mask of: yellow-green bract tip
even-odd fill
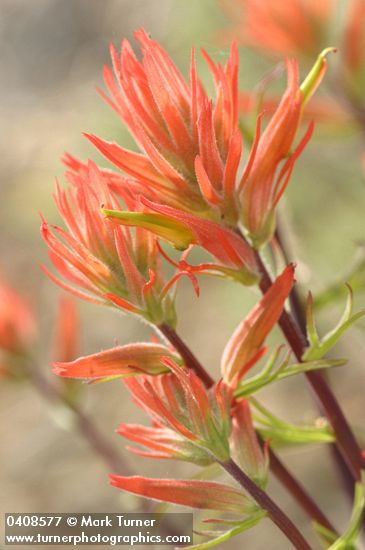
[[[107,218],[111,218],[117,223],[123,225],[143,228],[153,233],[158,237],[171,243],[176,248],[180,250],[185,250],[194,240],[194,234],[186,225],[179,221],[170,218],[161,214],[145,212],[136,212],[112,210],[102,208],[101,211]]]
[[[326,59],[327,54],[337,52],[337,47],[328,47],[321,52],[317,58],[312,68],[303,82],[300,87],[302,94],[302,107],[306,104],[313,94],[322,80],[324,73],[326,69]]]

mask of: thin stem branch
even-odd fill
[[[355,438],[344,414],[336,398],[321,373],[317,371],[313,371],[305,373],[307,379],[323,407],[328,419],[331,424],[336,436],[336,443],[355,481],[360,480],[360,474],[361,470],[364,466],[360,448]],[[302,358],[307,344],[305,336],[301,331],[294,317],[288,312],[284,310],[279,320],[279,325],[291,348],[298,361],[302,363]],[[261,273],[260,288],[263,294],[271,287],[272,283],[271,279],[265,266],[257,252],[257,262]]]
[[[330,522],[302,486],[287,469],[276,455],[273,450],[269,449],[270,463],[270,468],[279,481],[282,483],[311,520],[313,520],[334,532],[337,532]],[[174,329],[166,325],[160,325],[158,328],[165,337],[176,349],[185,361],[187,366],[193,370],[201,379],[208,388],[214,384],[214,380],[207,372],[192,352]]]
[[[311,550],[311,547],[297,528],[290,519],[276,504],[269,496],[269,495],[253,482],[240,468],[231,458],[229,462],[220,462],[221,466],[236,480],[238,484],[242,487],[252,496],[255,501],[262,509],[266,510],[270,518],[292,543],[295,548],[299,550]]]

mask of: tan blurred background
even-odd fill
[[[84,130],[131,146],[122,124],[98,96],[94,86],[102,84],[102,66],[108,59],[108,45],[111,40],[116,44],[124,37],[131,39],[133,30],[142,26],[163,44],[182,70],[188,69],[190,45],[203,46],[217,59],[223,61],[228,49],[217,40],[219,27],[226,23],[216,1],[207,0],[0,0],[0,186],[0,269],[19,291],[28,297],[40,318],[39,345],[35,351],[43,370],[52,379],[50,367],[53,330],[58,291],[40,272],[39,263],[47,261],[46,249],[39,236],[39,211],[51,221],[58,221],[52,199],[55,175],[62,176],[60,157],[65,150],[83,158],[91,157],[105,163],[80,134]],[[30,386],[2,381],[0,388],[0,479],[2,512],[108,512],[135,509],[137,500],[108,486],[106,467],[72,426],[72,421],[58,409],[50,408]],[[298,262],[298,279],[317,293],[342,278],[356,251],[356,243],[364,239],[365,190],[360,165],[361,141],[356,131],[329,141],[319,132],[298,164],[283,209],[286,227],[290,229],[290,245],[297,247],[294,257]],[[197,302],[189,285],[181,284],[178,301],[179,331],[207,367],[217,375],[224,343],[257,297],[234,284],[203,280],[201,298]],[[83,387],[82,405],[106,437],[124,456],[129,465],[141,474],[171,476],[189,475],[196,470],[180,464],[152,462],[129,454],[124,449],[124,441],[113,432],[120,421],[146,420],[129,401],[120,383]],[[282,449],[282,456],[329,515],[344,528],[348,511],[346,502],[338,499],[338,483],[324,447]],[[349,364],[332,374],[336,391],[364,446],[364,395],[365,381],[363,328],[359,327],[349,332],[333,356],[349,358]],[[121,343],[149,338],[151,332],[132,318],[115,315],[96,306],[80,303],[83,336],[80,353],[90,353],[112,346],[116,340]],[[260,396],[276,413],[291,421],[313,421],[318,414],[304,378],[296,378],[264,391]],[[221,547],[284,550],[290,546],[267,520],[256,528]],[[246,50],[241,50],[241,84],[250,90],[269,67],[268,62]],[[307,521],[285,493],[272,481],[269,488],[310,537]],[[321,316],[323,327],[328,326],[337,310],[331,307]],[[364,294],[360,292],[356,297],[357,307],[364,306]],[[199,59],[203,74],[208,73]]]

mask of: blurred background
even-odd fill
[[[225,61],[228,50],[220,31],[231,24],[218,2],[210,0],[157,0],[0,0],[0,116],[1,122],[0,145],[0,272],[30,303],[39,319],[38,342],[33,352],[42,371],[52,380],[50,364],[54,356],[54,329],[59,291],[39,270],[39,263],[48,263],[46,247],[39,237],[39,211],[50,221],[59,222],[52,198],[55,176],[62,178],[63,169],[60,159],[64,151],[107,165],[80,133],[86,131],[134,147],[121,122],[97,94],[95,88],[102,85],[102,66],[109,61],[108,46],[111,41],[117,45],[124,36],[133,41],[133,30],[142,26],[163,44],[180,69],[187,74],[191,46],[206,48],[215,60]],[[1,512],[118,512],[136,509],[136,499],[107,485],[108,468],[81,437],[71,419],[60,407],[49,406],[30,385],[0,380]],[[325,289],[344,282],[355,260],[361,264],[364,235],[365,190],[361,165],[363,138],[351,123],[330,137],[321,126],[297,165],[281,211],[291,258],[298,262],[297,278],[304,294],[309,288],[319,297]],[[179,332],[210,371],[217,376],[221,353],[230,334],[258,297],[254,292],[223,281],[202,279],[200,300],[196,299],[189,284],[182,282],[178,294]],[[82,387],[81,404],[108,441],[120,451],[128,464],[141,474],[184,477],[195,471],[186,465],[150,461],[127,454],[124,441],[113,432],[121,421],[147,421],[130,402],[120,382]],[[339,501],[337,476],[324,446],[283,448],[280,456],[334,521],[343,528],[350,512],[346,500]],[[363,324],[359,323],[338,345],[332,356],[349,358],[348,364],[331,373],[333,387],[364,446],[364,394],[365,384]],[[81,329],[80,354],[92,353],[115,345],[149,338],[152,331],[134,319],[80,302]],[[263,402],[279,416],[294,422],[313,422],[319,413],[304,377],[279,383],[259,394]],[[222,547],[282,550],[291,547],[267,520],[255,528]],[[274,64],[258,53],[242,47],[240,81],[242,88],[250,92]],[[313,541],[306,518],[273,479],[270,490]],[[341,311],[324,297],[320,311],[321,329],[329,328]],[[359,269],[356,308],[364,307],[364,273]],[[213,87],[200,55],[197,60],[205,85]],[[282,341],[277,332],[271,342]],[[330,59],[330,72],[337,59]]]

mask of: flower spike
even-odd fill
[[[111,52],[113,68],[105,67],[104,78],[107,93],[101,92],[102,96],[124,121],[143,153],[136,153],[124,149],[115,143],[111,143],[92,135],[86,135],[103,155],[120,169],[141,182],[144,187],[144,195],[151,198],[151,190],[157,193],[159,202],[217,220],[222,216],[228,224],[235,225],[238,217],[237,206],[234,196],[234,185],[241,155],[242,142],[238,127],[238,53],[236,43],[232,45],[229,57],[225,66],[216,65],[203,50],[203,54],[214,80],[216,96],[214,101],[209,98],[198,77],[195,64],[194,51],[191,58],[190,82],[186,82],[167,54],[158,43],[150,38],[144,30],[139,30],[134,34],[141,48],[142,60],[138,61],[129,43],[124,40],[119,56],[113,46]]]
[[[86,136],[110,162],[129,176],[129,184],[126,176],[108,175],[109,183],[121,193],[131,189],[155,205],[142,213],[134,209],[117,214],[107,207],[103,210],[106,215],[116,217],[126,225],[146,227],[181,250],[197,239],[195,229],[170,216],[168,221],[160,217],[165,212],[157,211],[155,207],[178,209],[184,214],[233,228],[242,223],[254,247],[258,248],[270,239],[274,230],[276,206],[289,181],[295,162],[314,129],[310,126],[299,146],[291,153],[305,104],[316,89],[326,69],[325,55],[330,49],[324,50],[300,88],[296,60],[287,60],[288,85],[284,95],[264,133],[260,136],[261,114],[258,119],[256,137],[243,176],[239,174],[242,151],[242,139],[238,124],[238,58],[237,45],[233,43],[225,68],[214,63],[207,53],[202,51],[215,83],[216,97],[214,101],[208,97],[197,75],[193,53],[190,70],[190,83],[186,82],[165,51],[142,30],[134,34],[141,47],[142,61],[138,60],[128,42],[124,41],[119,55],[112,46],[111,51],[113,70],[107,67],[104,76],[108,94],[101,93],[126,124],[141,150],[138,154],[90,134]]]
[[[55,200],[59,211],[67,226],[67,230],[55,226],[51,227],[43,219],[41,229],[41,233],[49,248],[49,254],[54,266],[63,278],[59,278],[43,268],[50,278],[63,288],[84,299],[101,304],[112,304],[122,309],[142,316],[150,322],[157,323],[166,322],[170,324],[175,322],[173,301],[166,291],[161,298],[161,291],[166,285],[161,269],[160,255],[156,243],[156,238],[149,232],[138,227],[133,232],[127,227],[118,227],[108,221],[100,211],[100,204],[104,204],[106,208],[119,209],[119,202],[110,185],[108,177],[91,162],[86,165],[69,160],[73,169],[66,175],[72,186],[66,192],[57,184]],[[125,192],[122,199],[129,209],[136,208],[137,203],[132,194]]]

